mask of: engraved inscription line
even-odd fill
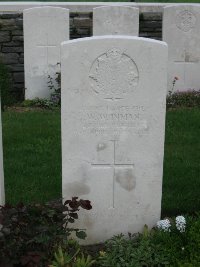
[[[114,196],[115,188],[115,184],[116,168],[119,167],[130,167],[130,165],[133,169],[134,164],[132,163],[116,163],[116,142],[118,141],[114,140],[110,140],[113,144],[113,163],[92,163],[91,165],[94,167],[107,167],[112,168],[113,172],[113,193],[112,208],[115,208],[115,200]]]

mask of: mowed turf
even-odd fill
[[[20,112],[7,111],[3,113],[3,135],[5,176],[6,198],[6,202],[15,203],[21,201],[26,203],[31,202],[43,202],[61,197],[61,142],[60,111],[38,111]],[[200,109],[181,109],[168,111],[166,119],[166,131],[165,152],[164,167],[163,190],[162,212],[163,216],[194,212],[200,210]]]
[[[164,215],[170,215],[184,213],[192,213],[196,211],[200,211],[200,109],[181,109],[169,111],[167,113],[166,128],[164,167],[163,191],[162,211]]]
[[[61,197],[61,159],[60,116],[60,112],[45,111],[36,112],[3,112],[3,136],[4,154],[6,201],[12,203],[22,201],[27,203],[32,201],[35,202],[42,202]]]

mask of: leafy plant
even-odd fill
[[[174,92],[169,92],[168,96],[167,97],[167,107],[169,108],[186,107],[200,107],[200,90],[197,91],[193,90],[188,90],[184,92],[178,92],[180,91]]]
[[[23,101],[20,105],[20,106],[25,107],[37,107],[45,109],[52,109],[54,107],[54,103],[52,101],[47,99],[36,98],[31,100],[28,99]]]
[[[54,254],[54,259],[49,267],[91,267],[95,262],[95,260],[92,260],[91,256],[89,255],[85,256],[83,252],[81,252],[81,249],[78,243],[72,239],[65,244],[59,245],[59,246]]]
[[[121,267],[157,267],[161,266],[180,267],[200,267],[200,253],[199,255],[200,248],[200,214],[194,217],[188,217],[178,216],[174,219],[166,219],[158,222],[156,227],[150,230],[145,226],[142,234],[129,234],[129,238],[122,235],[116,236],[106,242],[105,251],[100,251],[99,262],[99,266],[112,267],[116,266]]]
[[[88,267],[92,266],[95,262],[95,260],[92,260],[91,256],[90,255],[84,256],[83,252],[80,257],[77,257],[73,265],[73,267]]]
[[[0,261],[7,259],[15,263],[24,262],[27,264],[33,262],[33,260],[44,262],[51,257],[55,248],[59,244],[67,242],[71,233],[75,233],[78,238],[85,238],[86,234],[84,230],[70,227],[70,224],[75,222],[78,218],[78,211],[82,208],[88,210],[92,208],[89,200],[84,200],[74,197],[70,200],[66,200],[63,205],[61,200],[50,202],[46,204],[31,204],[26,206],[22,204],[15,206],[6,205],[0,207]]]
[[[51,102],[56,106],[60,106],[61,102],[61,73],[59,70],[57,73],[56,71],[56,75],[55,78],[52,78],[49,74],[48,77],[48,86],[51,91],[52,91],[51,94]],[[58,66],[60,66],[60,63],[57,63]]]
[[[152,233],[147,233],[146,229],[143,234],[131,235],[127,238],[122,235],[116,236],[107,242],[105,252],[101,252],[99,260],[100,260],[100,266],[108,267],[112,267],[116,266],[123,267],[131,266],[136,267],[141,267],[145,266],[148,267],[165,266],[169,266],[170,255],[167,254],[159,244],[151,244]]]
[[[53,261],[52,265],[48,266],[51,267],[70,267],[73,261],[73,260],[78,253],[79,253],[79,248],[71,257],[71,255],[64,251],[63,250],[61,246],[59,246],[57,252],[54,253],[55,260]]]

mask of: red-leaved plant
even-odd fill
[[[10,262],[24,266],[30,267],[45,266],[43,263],[50,259],[55,247],[68,241],[70,235],[74,232],[78,238],[84,239],[87,235],[83,229],[77,229],[69,226],[69,223],[74,223],[78,218],[78,213],[81,208],[88,210],[93,209],[89,200],[78,199],[78,197],[74,197],[70,200],[66,200],[63,204],[62,200],[52,201],[46,204],[35,204],[25,205],[21,203],[16,206],[6,205],[0,207],[0,262]]]

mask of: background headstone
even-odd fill
[[[178,79],[175,84],[174,90],[185,91],[189,89],[195,89],[199,90],[200,86],[200,22],[200,7],[196,5],[174,5],[164,8],[163,27],[163,41],[167,42],[169,50],[168,82],[168,90],[172,90],[174,77],[177,77]]]
[[[69,40],[69,10],[63,8],[51,7],[39,7],[35,8],[25,9],[23,14],[24,20],[24,43],[25,77],[25,99],[32,99],[36,97],[43,98],[49,98],[51,91],[48,86],[48,75],[50,75],[54,80],[56,76],[56,72],[60,70],[60,65],[57,63],[60,63],[60,44],[62,41]]]
[[[80,213],[78,228],[86,228],[88,236],[87,244],[102,242],[116,234],[141,231],[145,223],[151,227],[160,219],[162,186],[162,180],[165,124],[165,105],[167,81],[167,45],[162,42],[137,37],[123,36],[103,36],[88,38],[65,42],[61,45],[62,109],[62,179],[63,197],[68,199],[73,196],[78,196],[84,199],[90,199],[94,208],[90,211]]]
[[[125,35],[138,36],[139,30],[139,10],[140,9],[126,6],[105,6],[103,7],[98,7],[93,9],[93,34],[94,36],[105,35]]]
[[[2,137],[2,130],[1,113],[1,100],[0,103],[0,205],[4,205],[5,203],[5,198],[4,183],[4,179],[3,162],[3,154]]]

